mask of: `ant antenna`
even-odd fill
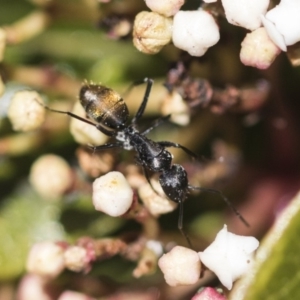
[[[189,185],[188,188],[192,190],[199,190],[205,192],[209,192],[217,194],[222,198],[227,205],[235,214],[244,224],[245,226],[250,227],[250,225],[242,215],[236,208],[229,200],[228,198],[224,196],[224,195],[221,191],[213,189],[206,188],[200,187],[196,187]]]

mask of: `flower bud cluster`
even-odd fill
[[[245,28],[251,31],[242,43],[240,58],[243,64],[261,69],[265,69],[269,67],[281,51],[286,51],[288,46],[297,43],[300,39],[299,14],[300,16],[300,4],[299,0],[283,0],[275,7],[267,12],[271,0],[221,0],[227,21],[231,24]],[[220,37],[219,28],[213,16],[207,11],[200,8],[194,11],[184,11],[180,9],[184,1],[180,0],[146,0],[146,5],[154,12],[142,12],[136,16],[134,27],[133,41],[138,50],[148,54],[154,54],[160,51],[162,47],[172,41],[177,48],[187,51],[191,56],[200,56],[204,55],[208,48],[216,44]],[[209,4],[218,0],[205,0]]]
[[[225,224],[224,227],[217,235],[214,242],[202,252],[197,253],[196,251],[184,247],[176,246],[168,253],[163,255],[160,259],[158,264],[164,275],[166,282],[171,286],[195,284],[201,275],[201,264],[203,264],[209,269],[214,272],[224,286],[229,290],[232,288],[233,282],[245,274],[250,268],[252,263],[254,251],[258,248],[259,242],[253,237],[242,236],[236,235],[227,231],[227,227]]]

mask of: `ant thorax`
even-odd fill
[[[118,131],[115,137],[116,139],[117,140],[123,143],[123,148],[126,150],[132,150],[133,148],[133,147],[130,142],[130,137],[127,132],[124,131],[126,130],[121,130],[123,131]]]

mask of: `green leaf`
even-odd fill
[[[60,214],[60,207],[56,204],[40,200],[38,197],[28,190],[22,190],[22,193],[15,194],[9,198],[5,199],[1,207],[0,222],[0,272],[0,280],[6,280],[15,278],[23,272],[28,251],[30,247],[34,242],[44,240],[60,240],[64,238],[64,233],[62,228],[57,221]]]
[[[257,299],[271,300],[300,299],[300,241],[299,237],[300,233],[300,193],[295,198],[279,217],[271,230],[261,244],[257,252],[255,264],[249,273],[237,283],[229,299],[234,300],[240,299],[247,300],[259,300]]]

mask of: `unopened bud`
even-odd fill
[[[95,180],[93,184],[93,203],[96,210],[101,211],[109,215],[114,217],[122,215],[128,211],[132,204],[133,200],[133,191],[123,174],[119,172],[114,171],[100,177]]]
[[[255,30],[261,26],[261,20],[260,16],[266,14],[269,4],[270,0],[250,0],[252,1],[246,0],[221,0],[225,11],[226,17],[228,22],[234,25],[243,27],[250,30]]]
[[[8,109],[8,117],[12,125],[14,130],[19,131],[29,131],[37,129],[41,126],[45,119],[45,108],[37,102],[43,103],[42,99],[38,93],[34,91],[20,91],[16,92],[12,99]]]
[[[220,38],[219,29],[213,17],[207,12],[203,10],[199,10],[197,11],[180,11],[174,16],[173,29],[172,39],[175,46],[180,49],[187,51],[190,55],[195,56],[200,56],[204,55],[208,48],[216,44]]]
[[[63,256],[63,248],[55,243],[53,242],[41,242],[35,244],[31,249],[28,256],[27,261],[26,267],[28,272],[47,278],[54,278],[60,274],[63,270],[65,266]]]
[[[84,145],[92,144],[90,145],[101,145],[105,143],[108,139],[108,137],[94,126],[74,118],[71,118],[70,125],[70,131],[76,142],[77,142]],[[83,107],[81,106],[80,102],[76,102],[72,111],[72,113],[73,113],[83,118],[86,118],[86,114]]]
[[[83,270],[87,267],[88,263],[87,256],[87,251],[84,247],[76,246],[71,246],[65,250],[64,255],[65,266],[70,270],[77,272],[79,272]]]
[[[84,294],[78,292],[72,291],[66,291],[62,293],[57,300],[91,300],[95,299],[88,296]]]
[[[265,69],[269,67],[277,56],[281,51],[273,42],[269,37],[264,27],[262,27],[257,29],[252,32],[247,34],[241,45],[242,46],[240,54],[240,58],[243,64],[255,67],[259,69]]]
[[[41,195],[46,198],[51,199],[55,199],[61,197],[71,186],[73,182],[72,171],[67,162],[62,158],[58,156],[52,154],[48,154],[40,157],[34,162],[31,168],[29,178],[30,182],[36,191]]]
[[[201,267],[201,263],[198,254],[193,250],[179,246],[175,246],[171,251],[164,255],[159,259],[158,264],[160,268],[164,275],[166,281],[170,286],[187,285],[196,283],[200,276]]]
[[[176,209],[177,207],[177,203],[168,199],[164,193],[158,181],[152,180],[151,181],[152,188],[148,183],[143,185],[138,189],[138,193],[141,199],[146,207],[152,215],[157,216],[168,213]],[[154,187],[155,191],[153,189]]]
[[[179,11],[179,10],[184,3],[184,0],[145,0],[146,5],[154,12],[158,13],[167,17],[171,17],[172,16]]]
[[[133,35],[133,42],[136,48],[140,51],[147,54],[154,54],[158,53],[161,49],[171,41],[172,31],[172,19],[163,16],[159,14],[154,12],[150,12],[142,11],[136,17],[134,22]]]

